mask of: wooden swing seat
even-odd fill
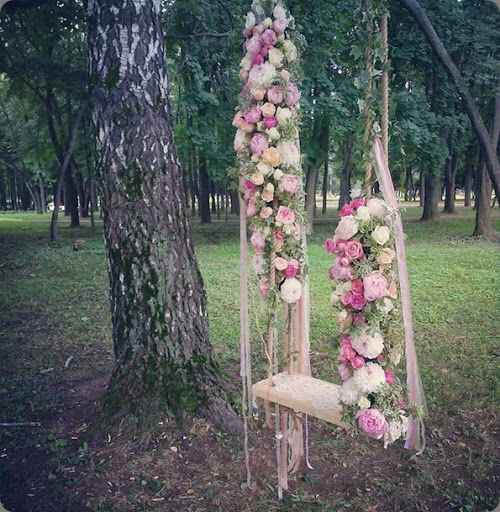
[[[308,376],[297,374],[280,373],[269,379],[265,379],[253,385],[253,396],[262,400],[275,403],[301,413],[338,425],[343,426],[341,419],[342,415],[342,407],[339,396],[340,386]]]

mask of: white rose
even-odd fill
[[[249,11],[246,17],[245,27],[246,29],[250,29],[254,27],[256,23],[256,18],[253,12]]]
[[[381,301],[377,301],[377,309],[386,315],[390,313],[394,308],[393,302],[388,298],[386,297]]]
[[[257,166],[258,171],[264,175],[265,176],[266,176],[271,173],[273,168],[269,165],[263,162],[260,162]]]
[[[370,212],[367,206],[362,206],[357,209],[356,215],[356,219],[361,222],[365,222],[370,220]]]
[[[288,122],[292,117],[292,112],[289,108],[285,108],[279,107],[277,110],[276,115],[277,121],[278,119],[279,124],[284,124]]]
[[[359,399],[358,404],[357,404],[360,409],[366,409],[370,408],[371,404],[371,403],[368,398],[367,398],[363,396]]]
[[[290,278],[285,280],[281,287],[280,294],[282,299],[287,303],[292,304],[298,301],[302,295],[302,284],[298,279],[294,278]]]
[[[281,169],[276,169],[274,172],[274,178],[276,181],[280,181],[284,173],[283,172]]]
[[[353,216],[349,215],[342,218],[337,226],[334,237],[334,240],[349,240],[357,233],[359,228],[359,224]]]
[[[347,405],[352,405],[358,401],[360,397],[360,391],[353,378],[350,378],[344,382],[341,386],[340,391],[340,397],[341,401]]]
[[[275,127],[265,131],[267,134],[272,141],[276,141],[280,139],[281,137],[279,130]]]
[[[387,214],[387,207],[385,202],[380,199],[376,198],[370,198],[367,203],[367,207],[371,215],[375,217],[382,218]]]
[[[284,5],[278,4],[274,9],[273,14],[275,19],[286,19],[287,17],[286,12],[283,6]]]
[[[354,375],[353,378],[356,385],[362,393],[370,394],[376,391],[385,384],[385,373],[382,367],[376,363],[368,363],[363,367],[354,371]]]
[[[402,423],[395,421],[390,421],[386,432],[384,435],[384,447],[386,448],[388,445],[393,443],[401,437],[402,433]]]
[[[376,229],[372,232],[371,236],[374,241],[380,245],[384,245],[385,244],[389,241],[390,237],[390,231],[388,227],[386,226],[379,226],[375,228]]]
[[[293,62],[297,59],[298,55],[298,52],[296,46],[290,40],[286,40],[283,45],[284,52],[286,57],[289,62]]]
[[[283,63],[284,56],[283,52],[276,48],[272,48],[269,52],[269,62],[277,68],[278,68],[282,67]]]
[[[273,81],[277,76],[277,72],[275,66],[268,62],[263,63],[263,64],[252,67],[249,74],[249,83],[251,87],[256,88],[265,88],[270,87]]]
[[[352,337],[352,346],[361,355],[369,359],[374,359],[381,354],[384,348],[384,340],[380,332],[369,333],[367,329],[365,329],[358,335]]]
[[[288,82],[289,81],[291,76],[289,72],[290,71],[284,70],[283,69],[280,73],[281,78],[286,82]]]
[[[287,165],[291,167],[300,167],[300,153],[298,148],[295,143],[289,142],[282,142],[278,144],[277,148],[280,154],[282,162]]]
[[[273,20],[269,17],[264,20],[263,25],[267,28],[271,27],[273,23]]]

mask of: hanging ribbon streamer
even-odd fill
[[[415,347],[411,299],[403,227],[398,202],[382,144],[377,136],[374,141],[373,150],[376,165],[375,167],[379,183],[384,199],[394,213],[394,220],[395,242],[397,258],[403,322],[405,338],[405,347],[408,395],[409,406],[417,409],[420,413],[414,414],[410,417],[405,448],[415,450],[420,454],[425,450],[425,429],[421,414],[426,411],[426,403],[420,375]]]

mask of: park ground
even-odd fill
[[[205,421],[196,421],[179,430],[167,417],[148,446],[128,442],[115,432],[94,436],[99,407],[113,363],[108,307],[105,253],[100,226],[94,231],[86,224],[76,230],[62,225],[60,242],[48,243],[48,215],[0,213],[0,436],[0,500],[10,512],[130,512],[134,511],[223,512],[321,511],[326,512],[481,512],[494,509],[500,499],[500,347],[499,330],[500,246],[473,238],[473,212],[459,208],[457,213],[428,224],[418,222],[420,208],[409,207],[405,215],[418,351],[429,408],[427,423],[427,450],[417,458],[399,446],[385,450],[378,442],[352,438],[336,428],[312,421],[311,452],[313,470],[291,481],[291,491],[281,504],[276,500],[272,434],[255,426],[250,437],[254,487],[246,490],[241,441],[217,432]],[[238,401],[238,226],[235,217],[226,222],[216,221],[210,226],[193,226],[198,255],[208,295],[212,339],[231,392]],[[322,242],[334,229],[336,218],[333,211],[318,221],[309,247],[312,287],[312,360],[315,374],[326,379],[335,379],[335,319],[329,305],[330,285],[326,277],[330,259],[322,250]],[[73,239],[86,240],[78,252],[71,248]],[[500,211],[494,210],[496,226],[500,230]]]

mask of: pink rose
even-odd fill
[[[350,264],[350,259],[344,256],[340,258],[340,264],[344,266],[346,266]]]
[[[365,409],[361,411],[357,414],[358,424],[361,430],[366,433],[370,437],[376,439],[381,439],[384,435],[387,429],[387,424],[386,420],[384,416],[381,412],[376,409],[371,408],[369,409]]]
[[[262,208],[259,215],[261,219],[265,220],[269,218],[272,214],[273,213],[273,209],[270,207],[266,207]]]
[[[338,260],[336,260],[335,264],[331,267],[329,271],[329,275],[332,280],[352,280],[353,276],[351,266],[342,266]]]
[[[299,272],[300,268],[300,264],[299,263],[296,259],[291,259],[293,260],[290,260],[286,269],[285,270],[285,276],[288,278],[292,278],[296,277]]]
[[[349,363],[356,357],[356,353],[352,347],[349,337],[343,337],[341,342],[339,358],[342,363]]]
[[[365,206],[366,204],[366,200],[363,198],[357,198],[350,202],[352,208],[356,209],[362,206]]]
[[[250,239],[250,241],[256,253],[257,254],[261,254],[263,251],[265,247],[265,238],[261,231],[255,231],[252,235]]]
[[[341,363],[338,367],[339,374],[342,381],[346,381],[347,380],[352,376],[352,372],[350,368],[346,365]]]
[[[357,355],[352,359],[351,363],[353,367],[353,368],[358,369],[362,368],[364,366],[365,362],[364,358],[358,355]]]
[[[261,39],[262,43],[263,43],[268,46],[274,46],[277,42],[277,36],[275,32],[271,29],[266,29],[262,34]]]
[[[295,221],[295,212],[291,209],[287,207],[283,206],[280,206],[277,213],[276,218],[276,222],[279,223],[286,225],[290,225],[294,223]]]
[[[342,256],[345,252],[347,241],[343,240],[335,240],[334,238],[334,242],[336,243],[337,250],[336,248],[336,253],[340,256]]]
[[[283,99],[283,93],[282,89],[278,86],[274,86],[267,90],[267,97],[269,101],[270,102],[274,104],[278,104],[282,103]]]
[[[266,129],[270,129],[275,127],[278,126],[278,120],[273,116],[269,117],[265,117],[264,120],[264,125]]]
[[[256,34],[255,35],[246,41],[245,46],[247,50],[252,56],[259,53],[261,49],[261,43],[260,36]]]
[[[362,310],[365,306],[367,302],[363,294],[353,293],[351,299],[350,304],[353,308],[354,309],[358,311]]]
[[[252,59],[252,65],[255,66],[260,65],[264,63],[264,58],[261,53],[258,53],[254,55]]]
[[[256,186],[253,182],[249,180],[245,180],[243,188],[244,190],[244,197],[247,201],[251,199],[255,194],[256,190]]]
[[[260,156],[269,147],[268,144],[267,138],[263,135],[259,133],[258,133],[253,136],[250,145],[253,154]]]
[[[292,107],[298,103],[301,95],[299,90],[295,84],[291,83],[288,85],[286,97],[286,102],[289,107]]]
[[[247,204],[247,212],[246,210],[247,217],[251,217],[255,216],[257,212],[256,201],[254,197],[250,199]]]
[[[282,272],[286,270],[288,266],[288,261],[284,258],[280,257],[276,257],[274,260],[274,266],[278,271]]]
[[[352,216],[346,216],[342,217],[335,230],[334,240],[349,240],[358,233],[359,225],[355,218]]]
[[[332,239],[326,239],[324,243],[324,247],[327,252],[331,254],[335,253],[336,251],[337,246],[336,242]]]
[[[363,248],[362,244],[358,241],[356,240],[352,240],[347,242],[345,251],[347,256],[352,260],[357,260],[361,259],[364,255]]]
[[[299,185],[299,180],[298,176],[289,174],[284,174],[281,178],[279,185],[280,191],[292,194],[294,194],[298,191]]]
[[[285,18],[281,19],[278,19],[274,21],[273,26],[274,31],[278,34],[283,34],[286,29],[288,25],[288,20]]]
[[[283,232],[280,230],[276,230],[273,232],[274,248],[276,251],[280,251],[283,248],[285,236]]]
[[[363,292],[363,283],[362,279],[356,279],[352,281],[351,286],[351,290],[356,294],[362,294]]]
[[[386,371],[385,369],[385,375],[386,383],[390,385],[394,384],[395,380],[395,377],[393,372],[391,369],[387,369]]]
[[[340,216],[342,217],[346,216],[351,215],[354,213],[354,210],[350,204],[351,203],[346,203],[341,209],[339,213]]]
[[[262,117],[261,109],[259,107],[255,107],[247,111],[244,115],[244,121],[250,124],[254,124],[260,121]]]
[[[267,298],[267,297],[269,293],[270,285],[269,287],[269,282],[267,278],[264,278],[260,280],[259,285],[259,291],[261,295],[263,298]]]
[[[367,301],[374,301],[381,298],[385,297],[387,293],[388,284],[386,279],[381,273],[377,272],[373,272],[363,278],[364,291],[364,295]]]
[[[344,306],[348,306],[352,304],[351,303],[353,295],[352,291],[348,291],[341,296],[341,302]]]

